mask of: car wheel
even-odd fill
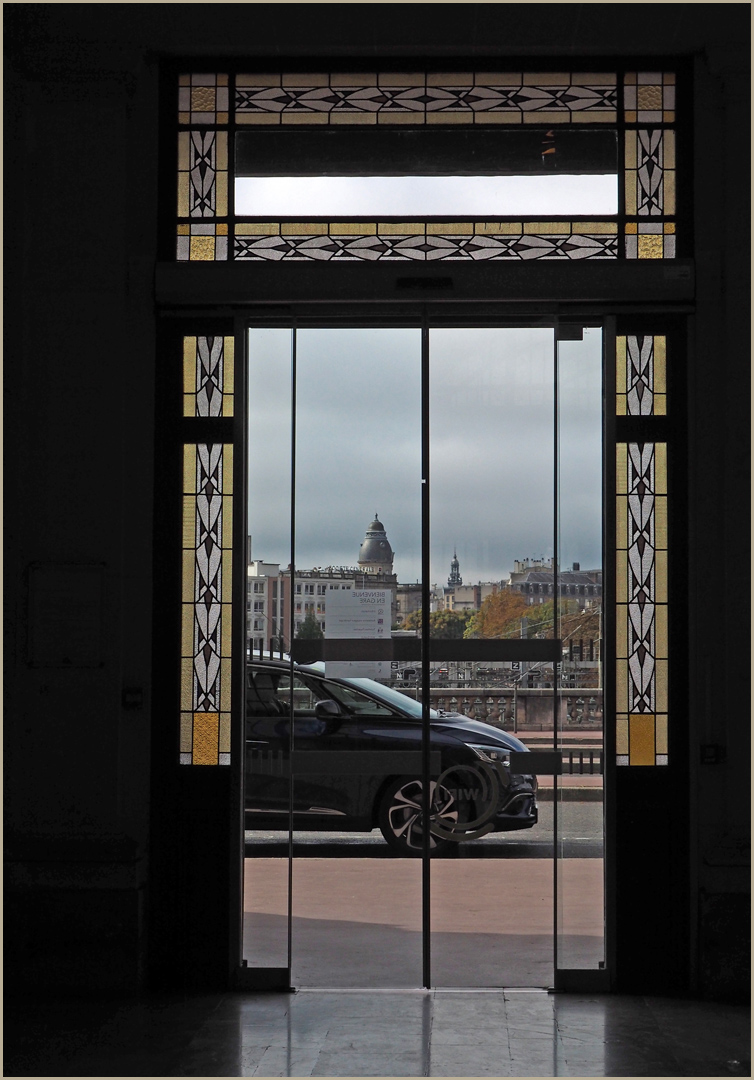
[[[423,848],[422,807],[422,780],[403,777],[393,780],[385,792],[380,803],[378,818],[379,827],[386,842],[397,854],[408,856],[421,856]],[[448,788],[430,781],[431,822],[453,826],[464,818],[454,795]],[[457,846],[457,844],[434,835],[430,826],[430,855],[437,855]]]

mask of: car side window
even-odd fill
[[[323,680],[321,686],[325,692],[324,696],[331,698],[339,703],[350,712],[357,715],[366,715],[374,717],[391,717],[395,715],[394,711],[387,706],[350,687],[341,684]]]
[[[325,695],[315,693],[311,687],[298,676],[294,676],[292,682],[289,674],[283,674],[280,679],[278,686],[278,699],[281,704],[286,715],[289,714],[292,693],[294,714],[303,713],[311,714],[317,701]]]

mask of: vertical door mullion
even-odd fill
[[[289,984],[291,981],[292,964],[293,886],[293,800],[295,779],[293,768],[294,734],[294,675],[293,642],[295,626],[296,504],[296,432],[297,410],[297,332],[295,321],[291,329],[291,487],[290,500],[290,566],[289,601],[290,617],[288,630],[290,667],[289,742],[288,740],[289,763],[288,804],[288,912],[287,943]]]
[[[558,640],[560,630],[558,585],[559,587],[559,458],[560,454],[559,437],[559,343],[556,323],[553,335],[553,633],[554,639]],[[553,884],[553,980],[557,980],[558,960],[558,801],[559,793],[557,771],[553,776],[553,849],[552,862]],[[558,659],[553,659],[553,751],[557,751],[559,746],[558,731],[558,682],[559,668]]]
[[[422,549],[422,652],[421,656],[422,700],[422,808],[423,825],[422,832],[422,967],[424,988],[429,989],[431,980],[430,933],[430,718],[430,464],[430,407],[429,330],[426,306],[422,318],[421,345],[421,392],[422,406],[421,425],[422,459],[421,495]]]

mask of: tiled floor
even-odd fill
[[[119,1001],[14,1001],[6,985],[6,1050],[4,1076],[385,1076],[583,1076],[750,1076],[750,1011],[744,1006],[656,998],[549,994],[542,991],[303,991],[292,994],[241,993],[183,998],[155,995]]]

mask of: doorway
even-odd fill
[[[292,987],[552,987],[563,970],[597,972],[604,967],[603,756],[603,334],[599,325],[435,323],[425,319],[340,325],[322,318],[303,327],[251,325],[248,331],[249,526],[245,727],[244,961],[249,968],[284,969]]]

